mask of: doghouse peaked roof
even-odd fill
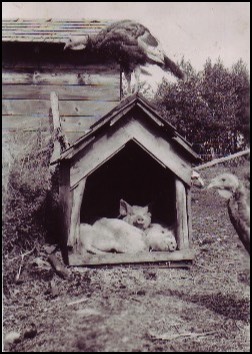
[[[158,125],[156,126],[162,127],[167,134],[169,138],[171,138],[187,152],[193,161],[199,161],[200,157],[196,154],[192,148],[192,145],[177,132],[174,126],[161,117],[154,107],[145,99],[137,93],[121,101],[119,105],[118,105],[108,113],[91,126],[89,130],[81,137],[76,141],[66,150],[61,154],[60,160],[72,158],[75,154],[79,152],[80,148],[83,144],[86,145],[98,130],[105,126],[110,127],[117,121],[123,118],[133,107],[138,106],[146,113],[146,117],[150,119]]]
[[[97,168],[120,151],[129,141],[133,141],[164,167],[169,169],[173,172],[189,186],[191,178],[191,163],[198,161],[199,157],[192,149],[191,144],[184,139],[176,130],[173,126],[161,117],[152,105],[137,93],[128,98],[121,101],[121,103],[90,127],[89,131],[75,142],[75,143],[62,153],[60,157],[56,162],[70,161],[76,171],[79,171],[71,181],[71,187],[77,184],[81,178],[88,175]],[[86,159],[86,162],[77,162],[82,159]]]

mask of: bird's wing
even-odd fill
[[[147,56],[150,62],[156,64],[160,66],[165,70],[169,71],[179,79],[183,79],[184,78],[184,74],[183,73],[178,66],[172,60],[167,57],[159,41],[149,32],[147,28],[145,28],[145,30],[143,34],[138,36],[138,44],[140,48],[142,48]]]
[[[164,65],[163,69],[166,70],[170,71],[173,75],[180,79],[184,79],[185,75],[184,74],[178,66],[177,64],[176,64],[170,59],[165,55],[164,58]]]
[[[124,21],[119,21],[112,24],[106,28],[100,31],[95,37],[95,45],[101,48],[112,40],[114,40],[118,41],[118,44],[122,44],[121,43],[130,45],[138,45],[137,40],[138,36],[142,34],[144,29],[145,28],[141,25],[132,21],[128,20],[122,20]]]
[[[164,52],[160,44],[157,39],[153,36],[151,34],[148,30],[145,30],[145,32],[137,38],[138,43],[139,47],[143,49],[150,60],[158,64],[164,65]]]
[[[152,35],[151,34],[146,28],[145,30],[138,38],[138,39],[140,42],[144,42],[147,45],[155,48],[156,47],[160,46],[160,44],[158,40]]]
[[[125,70],[134,70],[135,66],[139,64],[145,65],[147,58],[146,53],[140,48],[138,43],[137,38],[143,31],[141,26],[139,27],[131,21],[120,21],[122,22],[112,25],[98,33],[93,41],[93,48],[99,53],[114,59],[114,60],[119,61]]]
[[[236,198],[230,198],[228,205],[228,211],[231,222],[235,229],[239,237],[247,251],[250,253],[250,216],[246,205],[241,206],[241,203],[239,203],[234,199]]]

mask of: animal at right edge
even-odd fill
[[[250,255],[250,208],[246,200],[246,193],[245,188],[236,176],[230,173],[225,173],[213,178],[207,188],[214,188],[218,190],[219,194],[227,200],[227,204],[230,220],[246,250]]]

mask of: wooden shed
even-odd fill
[[[162,223],[168,226],[176,225],[176,238],[178,249],[174,252],[156,252],[143,254],[136,257],[126,254],[111,254],[103,256],[94,255],[84,262],[81,258],[70,257],[70,264],[112,264],[117,263],[189,261],[193,260],[193,253],[190,247],[192,234],[191,217],[191,199],[190,194],[192,166],[198,159],[190,144],[178,134],[174,127],[161,117],[154,108],[141,96],[135,94],[121,101],[121,103],[93,125],[90,130],[65,151],[58,160],[60,177],[60,199],[63,212],[64,236],[64,246],[66,250],[68,240],[74,239],[79,231],[79,223],[91,223],[101,217],[107,217],[114,218],[118,217],[120,199],[123,198],[131,204],[144,206],[149,203],[153,203],[152,216],[152,222]],[[65,261],[67,262],[67,251],[65,251]]]
[[[69,141],[73,142],[78,138],[96,121],[118,104],[121,96],[121,74],[120,67],[113,63],[104,62],[104,58],[85,56],[84,51],[63,51],[64,44],[69,37],[79,37],[89,34],[94,34],[111,23],[111,21],[81,20],[76,21],[70,20],[33,20],[16,19],[2,21],[2,123],[3,133],[18,129],[29,131],[34,131],[39,128],[48,130],[48,116],[51,105],[50,94],[53,90],[59,96],[59,105],[63,128],[67,135]]]
[[[69,36],[81,36],[98,32],[112,21],[29,20],[17,20],[3,20],[2,27],[2,82],[3,86],[2,97],[3,133],[18,129],[35,131],[39,128],[48,130],[48,119],[51,115],[51,93],[56,91],[59,101],[59,112],[63,129],[72,145],[54,162],[59,164],[60,182],[60,202],[62,214],[61,247],[65,264],[93,265],[104,264],[165,262],[192,262],[193,252],[190,246],[192,237],[190,187],[191,183],[191,166],[199,159],[189,144],[142,96],[134,95],[120,102],[122,95],[122,74],[119,66],[115,63],[105,62],[103,58],[86,56],[84,51],[63,51],[64,44]],[[125,254],[109,254],[105,256],[94,256],[85,261],[68,253],[67,243],[77,235],[80,223],[90,223],[103,216],[114,218],[118,217],[119,203],[121,198],[134,205],[153,204],[152,221],[168,226],[175,225],[178,249],[174,252],[157,252],[140,254],[136,257]]]

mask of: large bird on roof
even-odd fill
[[[228,203],[228,211],[230,219],[241,241],[250,255],[250,208],[246,201],[247,194],[244,186],[235,175],[229,173],[225,173],[213,178],[207,188],[216,188],[221,196],[227,199]]]
[[[170,59],[165,54],[159,42],[150,32],[146,27],[139,23],[129,20],[123,20],[112,24],[95,35],[88,35],[80,39],[70,38],[66,43],[64,49],[81,50],[85,49],[88,53],[117,62],[120,64],[128,84],[128,93],[131,93],[131,74],[134,72],[136,79],[136,90],[138,90],[139,84],[140,66],[150,63],[158,65],[164,70],[170,72],[178,78],[181,79],[185,76],[178,66]]]

